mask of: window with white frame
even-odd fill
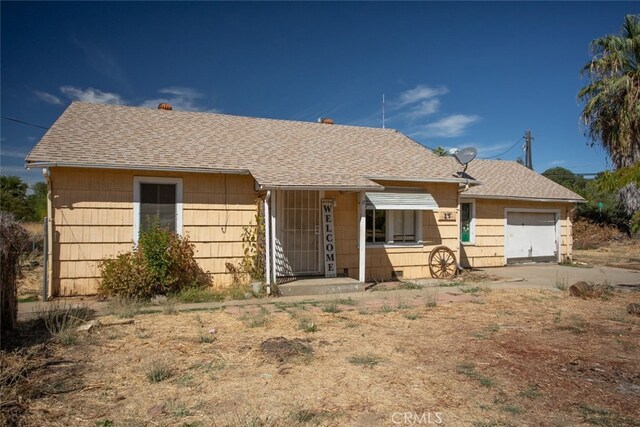
[[[137,243],[140,232],[147,230],[151,225],[157,222],[161,226],[179,234],[182,234],[182,179],[178,178],[154,177],[134,177],[134,242]]]
[[[462,243],[473,244],[475,241],[475,203],[471,201],[460,202],[460,240]]]
[[[422,220],[422,211],[408,210],[388,210],[366,209],[366,242],[370,244],[401,244],[420,243],[422,238],[421,234]]]

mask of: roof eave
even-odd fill
[[[403,177],[381,176],[366,176],[366,178],[376,181],[392,181],[415,182],[422,182],[429,183],[427,182],[438,183],[457,183],[473,185],[478,185],[482,183],[477,180],[473,179],[459,178],[411,178]]]
[[[127,165],[105,164],[88,164],[80,163],[58,162],[36,162],[25,163],[25,168],[43,168],[62,167],[77,168],[100,169],[135,170],[145,171],[164,172],[202,173],[223,174],[250,175],[250,171],[246,169],[233,169],[211,168],[192,168],[184,167],[184,168],[153,166]]]
[[[463,192],[460,196],[461,198],[470,199],[485,199],[504,200],[502,199],[511,200],[531,201],[540,202],[549,202],[572,203],[584,203],[587,201],[584,199],[560,198],[549,198],[531,197],[515,196],[493,195],[486,195],[466,194]]]
[[[384,189],[384,187],[380,185],[371,186],[357,185],[299,185],[277,184],[264,184],[259,186],[261,190],[308,190],[315,191],[319,190],[336,191],[358,191],[377,190]]]

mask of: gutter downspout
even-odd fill
[[[270,208],[271,190],[267,190],[264,200],[264,206],[263,210],[265,233],[265,269],[264,267],[265,275],[265,280],[267,296],[271,294],[271,263],[270,244],[271,246],[270,237],[270,221],[271,223]]]
[[[358,281],[365,284],[366,276],[366,260],[365,262],[366,254],[366,205],[365,192],[362,191],[358,193],[358,252],[359,256],[358,267],[359,274],[358,277]]]
[[[47,246],[46,250],[47,250],[46,270],[44,272],[46,279],[46,287],[47,299],[53,295],[52,289],[53,285],[53,200],[52,202],[53,194],[53,184],[49,168],[44,168],[43,173],[47,186],[47,223],[46,227],[47,231],[46,242]]]
[[[276,259],[276,252],[277,248],[276,243],[276,221],[277,199],[277,191],[272,191],[270,199],[271,199],[270,219],[271,223],[270,231],[271,247],[271,272],[270,272],[274,284],[277,284]]]

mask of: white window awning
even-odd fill
[[[366,192],[366,209],[389,210],[437,210],[439,207],[431,194],[427,193],[388,192]]]

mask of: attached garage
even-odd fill
[[[468,164],[467,174],[482,184],[463,190],[459,197],[460,235],[460,262],[463,267],[481,268],[520,263],[541,262],[563,262],[572,260],[572,212],[575,204],[585,201],[582,197],[541,175],[515,162],[491,160],[475,160]]]
[[[505,209],[505,260],[507,264],[512,264],[530,262],[555,262],[559,261],[558,245],[560,241],[560,211],[520,210]]]

